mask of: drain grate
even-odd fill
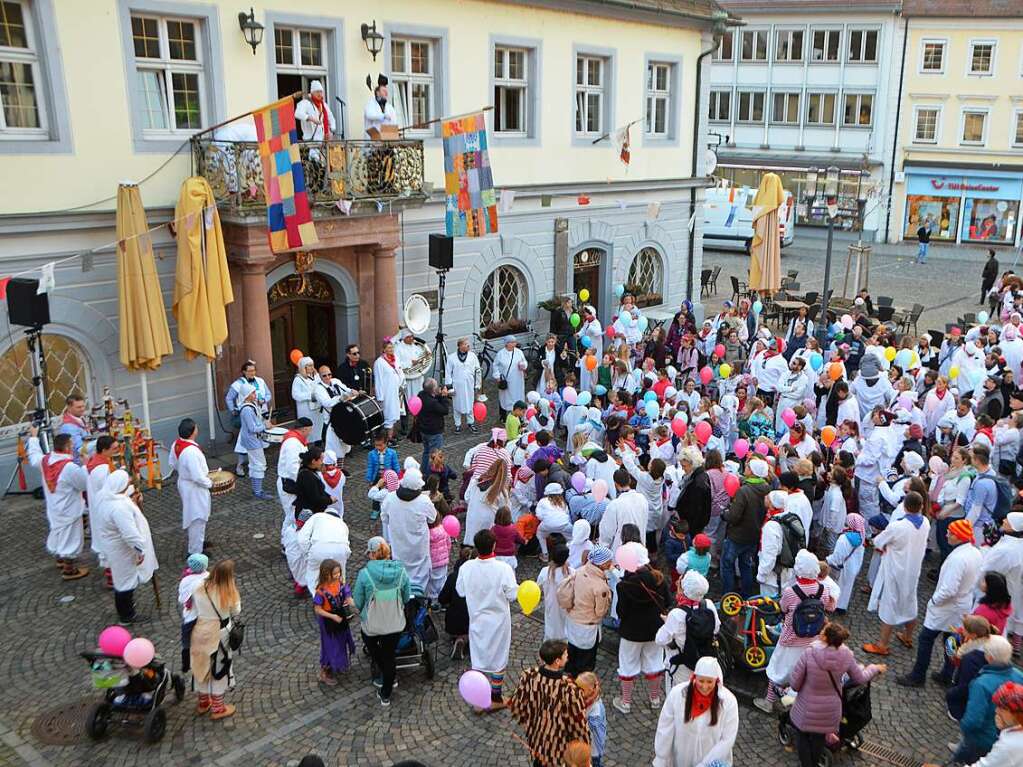
[[[857,753],[873,757],[884,761],[897,767],[922,767],[922,763],[915,759],[890,748],[875,743],[864,742],[861,746]]]
[[[85,721],[89,710],[96,701],[91,699],[87,699],[76,702],[68,703],[43,711],[34,719],[31,729],[32,735],[43,744],[52,745],[70,745],[82,742],[87,738],[85,731]]]

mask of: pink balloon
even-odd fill
[[[123,660],[130,666],[137,668],[142,668],[151,662],[155,656],[155,649],[151,641],[145,638],[140,637],[131,640],[124,648],[123,653]]]
[[[615,560],[619,567],[628,572],[635,572],[640,566],[638,552],[636,548],[641,545],[633,542],[621,545],[618,549],[615,555]]]
[[[615,337],[616,333],[613,325],[609,324],[606,329],[606,333],[609,338],[612,339]]]
[[[481,402],[476,402],[473,406],[473,416],[476,423],[481,423],[485,421],[487,417],[487,409],[485,404]]]
[[[574,488],[577,493],[582,493],[585,489],[586,477],[584,473],[579,470],[572,475],[571,480],[572,487]]]
[[[672,420],[671,427],[673,432],[676,436],[680,437],[684,436],[687,430],[687,423],[683,420],[679,418],[675,418]]]
[[[698,441],[702,444],[706,444],[709,440],[712,434],[712,427],[707,421],[702,421],[697,423],[694,430]]]
[[[131,641],[132,637],[129,631],[123,627],[118,625],[111,625],[103,630],[99,635],[98,640],[98,646],[102,653],[113,656],[121,656],[125,648]]]
[[[414,416],[418,415],[418,414],[422,408],[422,401],[418,395],[415,395],[408,399],[407,404],[409,412]]]
[[[796,416],[794,410],[791,408],[787,408],[783,410],[781,417],[785,425],[791,428],[796,420]]]
[[[491,689],[489,681],[483,673],[475,670],[469,670],[461,675],[458,685],[459,691],[464,700],[471,705],[477,708],[488,709],[491,704]]]
[[[722,360],[725,358],[726,351],[724,345],[719,343],[715,346],[714,350],[714,354],[718,355],[718,358]]]
[[[758,442],[755,448],[755,452],[762,456],[766,456],[770,451],[768,444],[763,442]]]
[[[724,480],[724,487],[729,497],[734,497],[738,491],[740,486],[739,478],[733,474],[727,474]]]
[[[594,481],[592,488],[592,494],[595,501],[599,503],[606,499],[609,489],[607,482],[603,479],[598,479]]]
[[[700,378],[703,384],[706,385],[710,383],[714,376],[713,371],[709,366],[705,366],[699,371]]]
[[[578,395],[576,390],[572,386],[568,386],[563,389],[562,398],[564,402],[570,405],[576,404]]]
[[[442,527],[449,537],[456,538],[460,535],[461,527],[458,518],[453,515],[446,515],[442,521]]]
[[[733,451],[737,457],[741,460],[748,454],[750,446],[747,440],[743,438],[738,438],[733,445]]]

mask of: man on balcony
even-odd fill
[[[295,119],[300,121],[302,129],[302,137],[304,141],[323,141],[328,140],[336,133],[336,125],[334,116],[325,98],[325,92],[322,83],[318,80],[313,80],[310,86],[309,96],[301,101],[295,109]]]
[[[366,104],[364,110],[364,119],[365,139],[379,138],[379,132],[382,125],[394,126],[398,124],[396,112],[394,106],[388,102],[388,79],[385,75],[379,74],[377,84]],[[371,129],[377,132],[375,136],[370,133]],[[369,77],[367,77],[367,86],[370,82]]]

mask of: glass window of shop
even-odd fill
[[[962,241],[1012,244],[1014,241],[1019,212],[1019,202],[1014,200],[1002,200],[967,197],[963,209],[963,218]]]
[[[925,224],[931,224],[931,240],[955,241],[957,237],[960,212],[960,197],[925,195],[908,195],[907,200],[907,209],[904,239],[916,239],[918,229]]]
[[[920,226],[929,221],[932,226],[931,238],[951,242],[1005,244],[1013,244],[1017,235],[1023,186],[1019,177],[987,175],[963,175],[955,176],[925,171],[907,174],[907,194],[904,238],[914,239]]]

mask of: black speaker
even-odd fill
[[[20,278],[12,278],[8,284],[7,291],[8,312],[10,323],[25,326],[43,326],[50,322],[48,293],[37,294],[39,283],[38,279]]]
[[[431,267],[440,270],[448,270],[453,268],[453,237],[440,234],[429,234],[429,263]]]

